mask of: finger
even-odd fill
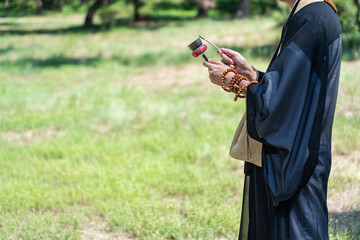
[[[224,53],[222,52],[221,51],[220,55],[222,58],[222,62],[228,65],[234,64],[234,61]]]
[[[242,56],[241,55],[240,53],[235,51],[231,49],[223,48],[221,48],[221,51],[226,54],[226,55],[230,57],[234,57],[234,56],[238,55]]]
[[[221,60],[222,63],[231,68],[236,68],[233,66],[235,66],[234,62],[233,64],[230,64],[223,60]]]
[[[221,61],[221,62],[228,66],[230,66],[226,61],[225,62],[223,58]]]

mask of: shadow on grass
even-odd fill
[[[20,23],[12,22],[0,22],[0,26],[18,26],[19,24]]]
[[[360,237],[360,211],[352,211],[352,212],[330,213],[329,214],[329,220],[330,218],[329,227],[329,233],[335,235],[338,233],[343,233],[346,237],[350,237],[347,239],[359,239]]]
[[[99,53],[93,57],[83,57],[75,58],[70,56],[60,55],[54,55],[47,58],[41,59],[30,57],[19,58],[13,61],[5,60],[0,61],[0,66],[4,68],[15,68],[19,69],[24,68],[54,68],[73,65],[80,66],[98,66],[109,63],[127,67],[150,66],[178,66],[186,64],[193,60],[190,51],[184,47],[184,51],[173,53],[175,52],[157,51],[146,51],[136,56],[131,56],[118,54],[111,57],[103,57],[101,53]],[[251,57],[253,58],[266,59],[270,62],[276,44],[263,46],[244,48],[233,48],[233,49],[242,53],[247,58]],[[11,48],[6,49],[0,49],[0,54],[11,50]],[[202,59],[198,61],[201,63]]]
[[[168,15],[170,16],[164,16],[153,18],[155,17],[147,16],[142,16],[141,20],[137,21],[134,21],[130,18],[118,18],[111,23],[113,24],[105,23],[101,25],[94,26],[95,29],[106,30],[112,30],[117,28],[115,27],[126,27],[132,29],[148,30],[149,31],[153,30],[157,30],[167,26],[170,24],[174,25],[177,27],[181,27],[184,23],[195,19],[191,18],[175,17]]]
[[[29,35],[41,35],[45,34],[52,35],[69,34],[67,33],[76,34],[87,34],[96,33],[102,30],[99,26],[96,26],[92,28],[84,28],[81,26],[74,26],[76,27],[72,27],[53,29],[40,29],[32,30],[18,29],[14,29],[0,30],[0,35],[14,35],[18,36]]]
[[[144,20],[136,22],[132,22],[131,19],[117,19],[115,25],[111,24],[97,25],[90,28],[85,28],[82,26],[76,26],[64,28],[52,29],[38,29],[34,30],[14,29],[0,30],[0,35],[17,35],[15,36],[31,35],[38,34],[36,35],[48,34],[52,35],[69,34],[78,34],[80,35],[91,34],[110,31],[116,29],[116,27],[126,27],[131,29],[148,30],[148,31],[157,30],[170,24],[175,24],[176,27],[181,27],[187,20],[183,19],[182,21],[146,21]],[[246,57],[259,58],[266,58],[270,60],[276,49],[278,42],[259,46],[244,47],[230,46],[222,46],[224,47],[232,49],[241,53]],[[360,59],[360,37],[352,38],[343,38],[343,50],[342,59],[346,61],[352,61]],[[7,24],[6,22],[1,24]]]
[[[52,57],[44,59],[28,58],[21,58],[15,61],[4,61],[0,62],[1,67],[15,67],[19,68],[30,67],[40,68],[55,67],[59,67],[65,65],[93,65],[101,61],[103,61],[102,60],[101,56],[93,57],[78,58],[74,58],[62,56],[52,56]]]
[[[89,28],[85,28],[82,26],[75,26],[63,28],[51,29],[38,29],[34,30],[20,29],[12,29],[0,30],[0,35],[12,35],[16,36],[31,35],[35,34],[37,35],[41,35],[45,34],[49,35],[76,34],[90,34],[95,33],[112,31],[118,27],[125,27],[133,29],[150,30],[156,30],[166,26],[170,23],[174,24],[179,27],[182,26],[183,23],[179,21],[147,21],[141,20],[143,21],[133,22],[128,19],[118,19],[115,24],[111,24],[107,23],[102,25],[95,25]]]
[[[153,66],[157,65],[168,66],[176,66],[186,64],[193,60],[191,53],[184,45],[184,50],[179,52],[170,52],[166,49],[154,51],[150,49],[147,51],[143,51],[140,55],[132,56],[118,54],[108,58],[103,57],[101,53],[97,53],[97,55],[93,57],[86,57],[88,56],[77,58],[70,57],[63,55],[55,55],[42,59],[30,57],[19,58],[13,61],[4,60],[0,62],[0,66],[12,68],[21,68],[28,67],[37,68],[58,67],[68,65],[90,65],[94,66],[107,63],[113,63],[125,66]],[[273,53],[273,49],[276,48],[275,44],[269,45],[244,48],[232,48],[242,53],[246,57],[266,58],[270,59]],[[3,49],[4,53],[8,49]],[[202,59],[198,60],[201,64]]]
[[[5,54],[8,52],[9,52],[15,49],[14,47],[10,46],[5,48],[0,48],[0,55]]]
[[[32,30],[17,28],[19,29],[11,29],[0,30],[0,35],[11,35],[20,36],[32,34],[36,34],[40,35],[45,34],[49,35],[70,34],[88,34],[101,32],[105,32],[113,30],[119,27],[126,27],[131,29],[152,30],[157,30],[170,24],[174,25],[178,27],[182,26],[185,22],[193,20],[193,18],[176,17],[168,16],[163,16],[154,18],[150,16],[143,16],[141,20],[137,21],[133,21],[132,18],[117,18],[111,21],[108,21],[102,24],[86,28],[82,25],[61,28],[51,29],[46,28],[42,29],[32,29]],[[7,26],[19,26],[20,24],[12,22],[2,22],[0,25]]]
[[[33,16],[39,16],[39,14],[36,14],[36,10],[34,9],[23,7],[15,7],[11,6],[5,9],[2,5],[0,8],[0,17],[16,17]]]
[[[110,57],[103,57],[102,53],[94,53],[92,57],[87,56],[76,58],[60,54],[58,55],[53,55],[47,58],[41,58],[25,57],[10,61],[7,59],[0,61],[0,66],[7,68],[38,68],[59,67],[69,65],[87,66],[85,65],[96,66],[108,63],[121,65],[122,66],[130,66],[134,67],[141,66],[154,66],[158,65],[167,66],[177,66],[186,64],[193,60],[190,52],[185,45],[183,50],[179,52],[173,52],[166,49],[160,50],[154,50],[150,49],[142,52],[139,55],[133,56],[117,54]],[[261,46],[249,47],[245,47],[223,46],[232,49],[241,53],[244,57],[249,58],[268,59],[269,63],[278,44],[276,43]],[[0,54],[4,54],[10,51],[14,51],[14,47],[7,47],[9,48],[0,49]]]
[[[118,55],[108,58],[103,58],[101,53],[94,57],[82,57],[76,58],[59,55],[52,56],[48,58],[42,59],[33,58],[29,57],[21,58],[11,61],[6,60],[0,61],[0,66],[7,69],[14,68],[18,69],[31,68],[55,68],[65,66],[69,66],[73,65],[80,66],[96,66],[108,63],[117,64],[123,66],[130,66],[134,67],[141,66],[149,66],[162,65],[166,66],[173,65],[180,65],[189,62],[192,58],[188,51],[186,51],[176,54],[169,54],[167,55],[163,52],[157,52],[153,53],[149,52],[145,52],[135,57],[131,56],[124,56]]]
[[[143,51],[140,55],[132,56],[118,54],[108,58],[103,57],[101,53],[97,53],[97,55],[93,57],[82,57],[76,58],[60,54],[51,56],[47,58],[41,58],[25,57],[10,61],[7,59],[0,61],[0,66],[7,68],[38,68],[59,67],[69,65],[88,65],[95,66],[107,63],[113,63],[125,66],[130,66],[134,67],[139,66],[153,66],[157,65],[168,66],[176,66],[186,64],[193,60],[193,58],[190,51],[184,45],[184,50],[180,52],[170,52],[165,49],[156,51],[149,50],[147,51]],[[271,58],[273,51],[271,50],[277,46],[273,45],[269,45],[257,47],[241,48],[232,48],[240,52],[247,57]],[[6,49],[0,49],[0,54],[13,49],[11,47]],[[200,63],[203,60],[199,60]]]

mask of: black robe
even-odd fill
[[[295,14],[291,14],[284,26],[279,46],[266,72],[259,74],[259,84],[252,84],[247,91],[247,124],[249,136],[263,143],[262,156],[262,169],[247,162],[245,168],[245,181],[243,207],[239,239],[258,239],[262,240],[271,239],[328,239],[327,185],[331,164],[331,135],[338,88],[341,59],[341,28],[338,17],[330,5],[325,2],[314,2],[304,7]]]

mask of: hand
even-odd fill
[[[204,66],[208,68],[209,73],[209,77],[212,83],[221,86],[221,81],[222,75],[225,70],[229,68],[229,66],[221,62],[217,61],[213,59],[209,59],[207,63],[206,60],[203,64]],[[227,87],[230,80],[234,75],[233,73],[230,73],[226,75],[225,84]]]
[[[221,48],[221,52],[220,50],[218,50],[218,54],[222,57],[222,61],[223,63],[228,65],[231,67],[235,68],[238,73],[247,77],[249,81],[256,81],[258,77],[258,71],[250,65],[244,57],[239,53],[233,50],[224,48]]]

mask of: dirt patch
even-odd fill
[[[355,165],[360,163],[360,150],[358,151],[354,151],[348,154],[342,154],[337,152],[333,152],[332,157],[333,155],[332,166],[332,171],[335,171],[345,166],[352,166],[354,163]]]
[[[206,89],[211,89],[212,85],[209,80],[207,74],[207,69],[203,68],[200,60],[199,65],[192,64],[179,67],[175,67],[167,66],[169,67],[149,68],[144,68],[140,71],[145,72],[134,76],[130,78],[129,82],[135,84],[145,85],[150,87],[165,88],[171,87],[177,89],[186,86],[192,86],[197,88]],[[124,84],[123,80],[121,84]]]
[[[102,134],[103,134],[110,131],[112,127],[112,125],[108,124],[98,124],[100,125],[96,125],[92,126],[92,128]]]
[[[180,203],[183,201],[181,199],[175,198],[163,198],[162,201],[168,203]]]
[[[327,202],[328,202],[328,208],[329,212],[333,212],[338,213],[355,210],[359,210],[360,212],[360,201],[359,203],[360,195],[360,187],[353,189],[348,189],[341,192],[337,192],[334,194],[330,195]]]
[[[101,223],[92,221],[83,227],[81,231],[82,234],[81,237],[82,240],[105,240],[109,239],[113,240],[117,239],[126,240],[131,240],[136,238],[133,238],[127,234],[123,233],[124,234],[115,233],[111,231],[106,226],[104,223]]]
[[[342,67],[348,68],[352,69],[357,70],[360,68],[360,60],[355,61],[343,62],[342,63]]]
[[[39,142],[46,140],[51,140],[57,137],[62,136],[65,134],[63,130],[57,130],[50,128],[45,130],[37,129],[32,129],[20,132],[11,131],[3,132],[2,134],[2,138],[6,141],[14,145],[22,145],[34,143]]]

